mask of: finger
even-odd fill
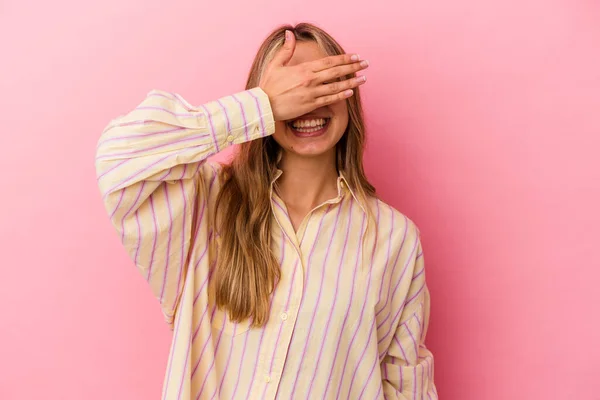
[[[361,70],[368,68],[369,64],[367,60],[362,60],[364,61],[356,62],[351,64],[333,67],[326,70],[321,71],[317,73],[315,77],[314,82],[318,84],[323,83],[328,81],[332,81],[352,74]]]
[[[310,71],[317,72],[325,70],[334,67],[354,63],[360,60],[360,56],[356,54],[344,54],[338,55],[325,57],[318,60],[313,61],[306,63]]]
[[[317,86],[314,90],[314,97],[319,97],[338,94],[345,91],[349,89],[353,89],[365,83],[366,81],[366,77],[365,75],[341,81],[338,81],[323,85]]]
[[[354,91],[350,89],[337,94],[318,97],[315,101],[315,105],[317,108],[332,104],[339,101],[344,100],[350,97],[354,94]]]
[[[281,49],[277,53],[273,59],[273,63],[279,66],[283,66],[292,58],[295,48],[296,42],[295,35],[291,31],[287,30],[285,32],[285,41]]]

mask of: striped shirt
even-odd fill
[[[364,204],[358,201],[342,173],[338,179],[338,195],[310,212],[295,232],[282,199],[272,190],[272,251],[281,264],[281,277],[270,300],[270,317],[264,328],[252,328],[249,322],[234,323],[209,301],[208,293],[209,273],[219,256],[219,237],[213,229],[213,215],[220,184],[219,165],[205,160],[228,146],[273,134],[275,125],[268,97],[259,87],[195,107],[176,94],[153,90],[135,110],[110,122],[99,140],[96,159],[97,179],[110,218],[133,261],[151,287],[174,334],[163,387],[163,399],[437,399],[432,354],[424,345],[429,316],[429,294],[426,286],[422,248],[417,227],[407,217],[374,197]]]

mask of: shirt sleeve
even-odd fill
[[[430,301],[429,292],[426,284],[423,254],[420,241],[419,241],[414,264],[412,280],[409,291],[405,300],[399,323],[385,357],[381,364],[384,396],[385,400],[438,400],[437,392],[434,382],[434,362],[432,353],[427,348],[424,343],[429,321]]]
[[[128,253],[149,284],[155,296],[159,299],[166,321],[171,325],[184,284],[189,254],[199,232],[206,223],[206,200],[211,183],[218,178],[218,168],[205,160],[231,144],[244,142],[274,134],[274,120],[267,95],[259,87],[195,107],[189,104],[179,95],[162,91],[151,91],[139,106],[129,113],[114,120],[106,127],[98,142],[96,157],[97,180],[107,212]]]

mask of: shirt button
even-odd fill
[[[269,376],[265,376],[265,382],[268,383],[271,381],[271,377]]]
[[[284,313],[281,314],[281,319],[284,321],[288,319],[288,314],[284,312]]]
[[[232,141],[233,143],[234,137],[232,135],[228,135],[230,136],[227,136],[227,141],[231,143]]]

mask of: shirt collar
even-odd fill
[[[340,201],[346,193],[350,193],[359,205],[366,214],[366,205],[361,202],[343,174],[340,170],[337,180],[338,198],[337,196],[336,200]],[[274,175],[271,181],[271,193],[273,193],[273,187],[276,181],[280,178],[283,173],[283,171],[276,167]]]

